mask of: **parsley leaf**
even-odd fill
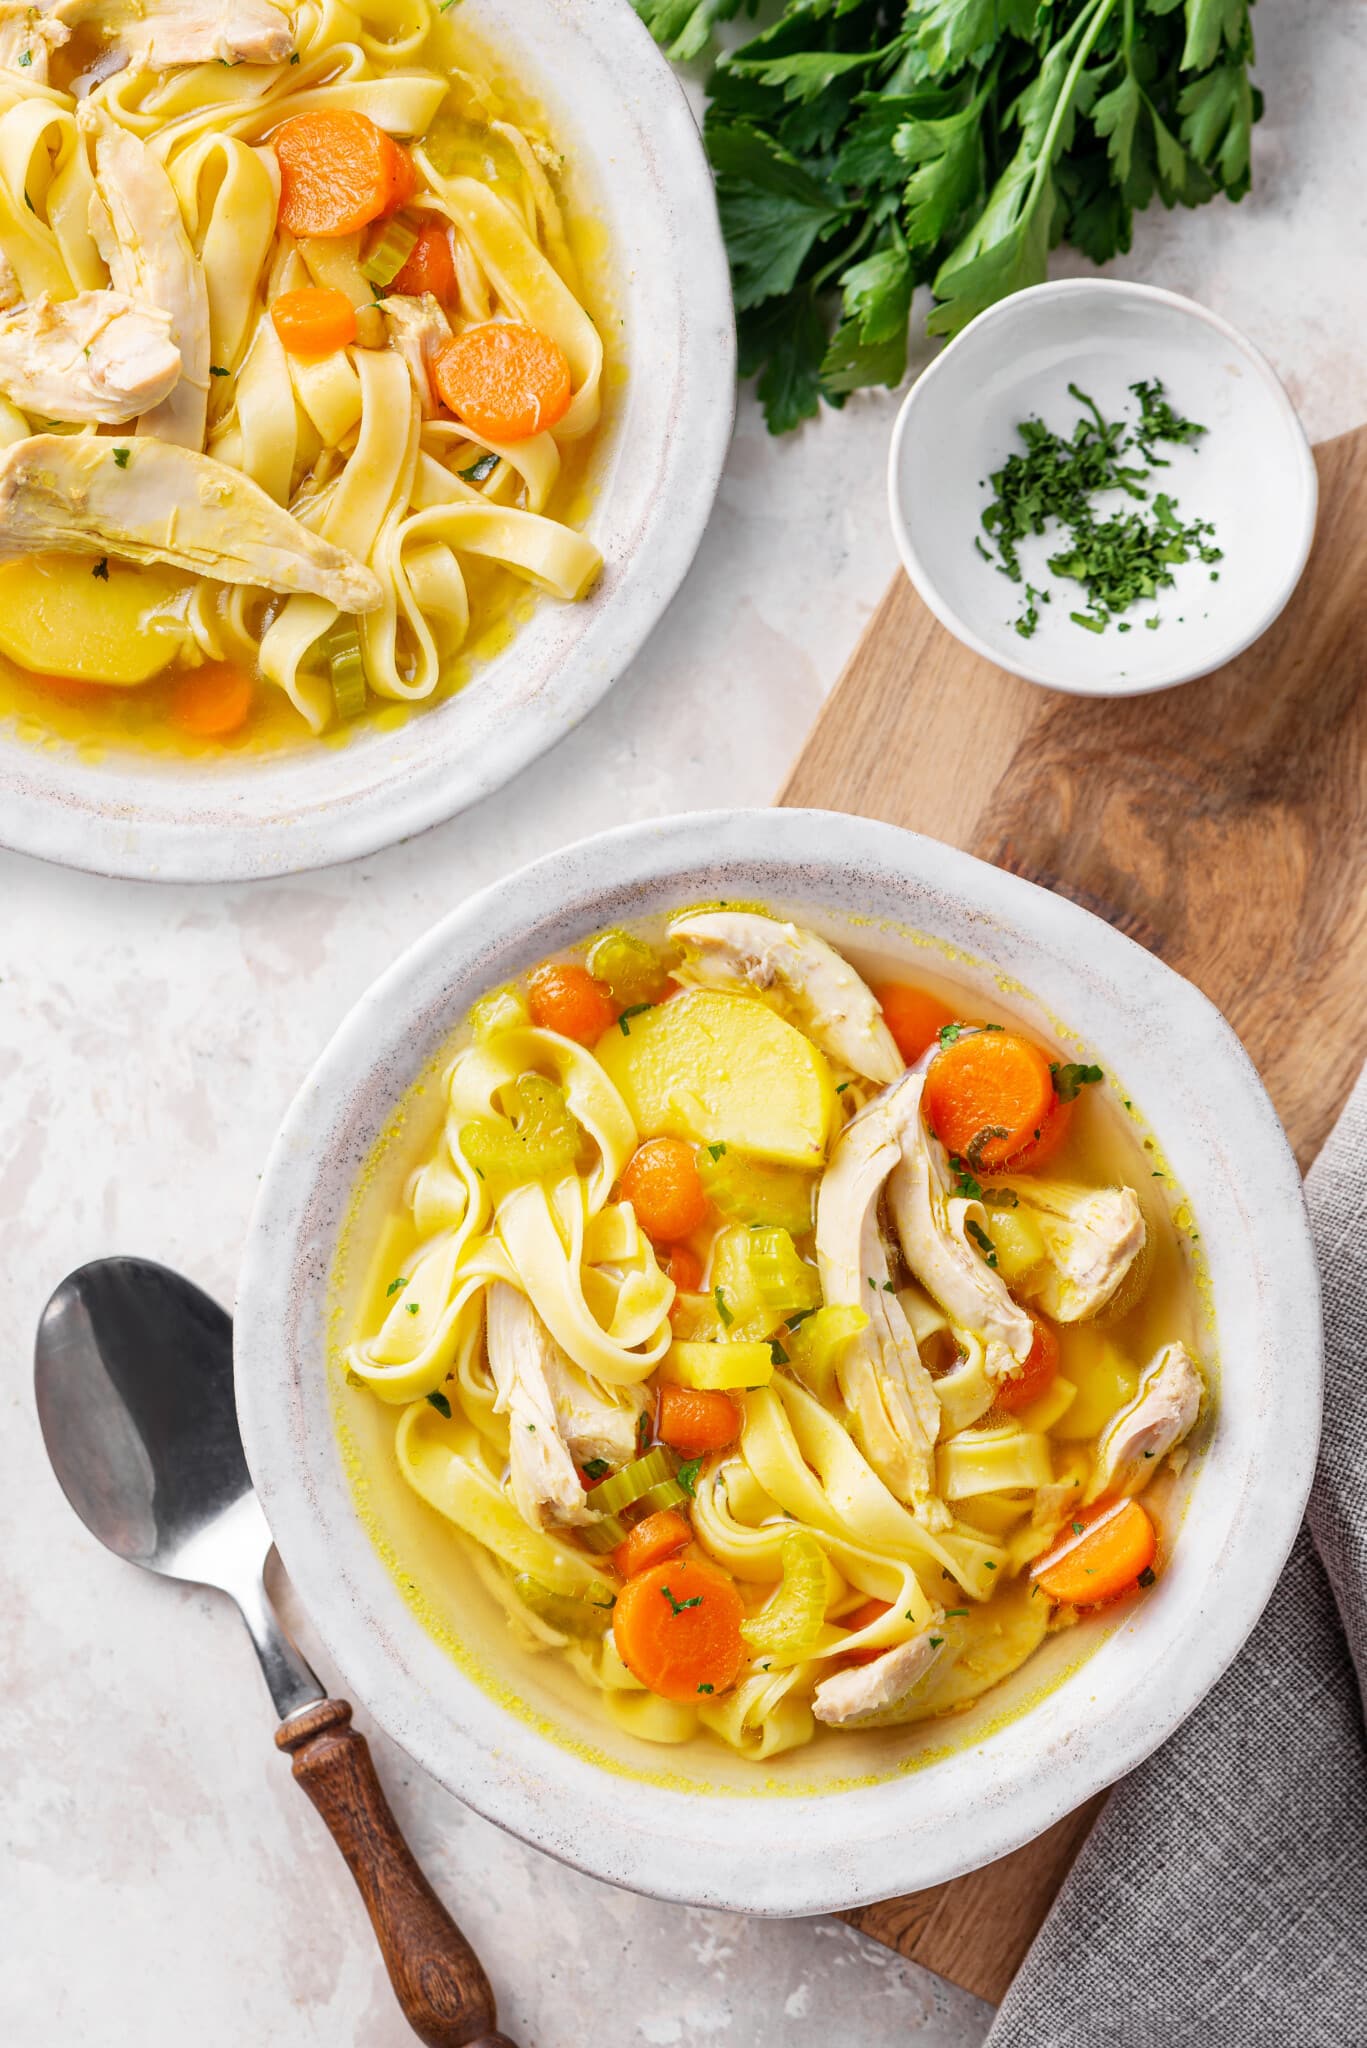
[[[116,467],[122,470],[128,466],[131,452],[130,448],[125,446],[114,447],[113,456]]]
[[[698,1456],[680,1464],[675,1473],[676,1480],[690,1498],[695,1494],[697,1481],[704,1459]]]
[[[1053,1078],[1055,1093],[1061,1101],[1071,1101],[1075,1099],[1083,1086],[1099,1083],[1104,1079],[1103,1070],[1096,1064],[1050,1062],[1050,1071]]]
[[[435,1391],[428,1394],[427,1401],[446,1419],[451,1419],[452,1415],[451,1405],[447,1396],[442,1391]]]

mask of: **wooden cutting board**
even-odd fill
[[[1190,978],[1223,1009],[1257,1064],[1304,1169],[1325,1140],[1367,1052],[1367,425],[1316,449],[1321,491],[1318,536],[1303,583],[1280,620],[1253,649],[1213,676],[1178,690],[1130,700],[1074,699],[1028,685],[971,654],[940,626],[900,573],[885,596],[801,753],[780,801],[877,817],[956,845],[1084,904]],[[962,1879],[848,1915],[864,1931],[983,1998],[999,2001],[1029,1947],[1103,1801],[1097,1799],[1018,1852]]]

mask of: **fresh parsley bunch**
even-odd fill
[[[704,135],[714,169],[739,321],[742,374],[756,375],[770,429],[779,433],[864,385],[896,385],[904,373],[913,289],[931,284],[930,333],[953,335],[988,304],[1044,278],[1049,248],[1066,239],[1100,263],[1130,247],[1133,212],[1151,203],[1199,205],[1220,190],[1236,201],[1249,189],[1251,129],[1262,103],[1250,81],[1252,0],[784,0],[779,19],[713,67]],[[678,60],[701,54],[715,23],[755,9],[756,0],[633,0],[657,40]]]

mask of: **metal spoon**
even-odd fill
[[[402,2010],[426,2048],[514,2048],[496,2026],[495,2002],[486,1974],[413,1859],[380,1786],[365,1738],[351,1726],[351,1705],[331,1698],[286,1635],[270,1604],[263,1575],[272,1540],[248,1473],[234,1409],[231,1318],[185,1278],[145,1259],[112,1258],[86,1265],[61,1283],[42,1314],[35,1349],[35,1393],[44,1441],[62,1490],[89,1530],[120,1557],[161,1574],[219,1589],[234,1599],[248,1628],[281,1723],[275,1739],[337,1842],[365,1902]]]

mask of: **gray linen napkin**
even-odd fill
[[[1324,1296],[1326,1369],[1324,1433],[1307,1519],[1271,1603],[1240,1657],[1175,1737],[1115,1789],[990,2029],[985,2048],[1360,2048],[1367,2042],[1367,1752],[1363,1716],[1367,1682],[1367,1071],[1306,1182]]]

